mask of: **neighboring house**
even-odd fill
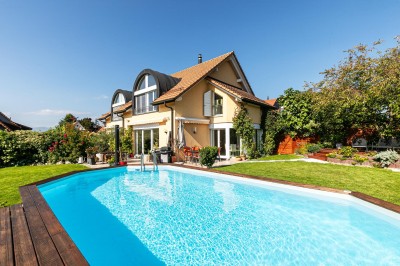
[[[265,100],[266,103],[276,108],[277,110],[279,107],[279,105],[277,101],[277,98],[273,98],[275,99],[269,99]]]
[[[75,121],[73,124],[75,129],[79,130],[80,131],[85,131],[86,130],[81,124],[79,121]]]
[[[1,112],[0,113],[0,130],[6,131],[11,132],[9,131],[22,130],[32,130],[32,128],[23,125],[15,122],[11,120],[11,119]]]
[[[204,62],[199,54],[198,64],[170,75],[164,74],[150,69],[146,69],[139,73],[133,85],[132,91],[118,90],[113,95],[109,112],[98,118],[104,122],[107,129],[112,129],[116,125],[125,128],[132,127],[135,154],[148,153],[152,148],[170,145],[171,141],[180,146],[216,146],[221,148],[221,158],[227,158],[239,154],[241,149],[240,141],[233,127],[232,121],[236,109],[242,105],[247,109],[256,129],[255,141],[260,147],[262,134],[261,123],[262,110],[274,108],[271,105],[256,97],[234,53],[228,53]]]

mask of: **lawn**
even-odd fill
[[[293,154],[289,154],[285,155],[271,155],[262,157],[256,160],[258,161],[262,161],[279,160],[283,160],[300,159],[305,157]]]
[[[400,205],[400,174],[386,169],[369,168],[363,167],[302,162],[296,161],[292,162],[256,163],[241,163],[225,167],[215,168],[218,170],[245,174],[254,176],[265,177],[295,182],[345,190],[356,191]]]
[[[66,164],[64,165],[56,165],[34,166],[13,167],[5,168],[0,169],[0,206],[6,206],[15,204],[21,202],[19,191],[19,187],[27,184],[35,182],[55,176],[73,171],[87,169],[87,167],[82,165]]]

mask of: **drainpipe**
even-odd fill
[[[167,107],[166,102],[164,102],[164,106],[170,109],[171,111],[171,132],[172,144],[171,142],[172,148],[171,146],[172,150],[174,146],[174,118],[173,111],[174,111],[173,107],[168,106]]]

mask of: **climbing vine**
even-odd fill
[[[242,105],[241,107],[236,109],[235,111],[235,115],[233,119],[233,127],[236,131],[236,133],[242,140],[243,147],[246,151],[247,154],[252,154],[256,147],[255,147],[253,139],[255,132],[252,119],[249,117],[248,110]]]

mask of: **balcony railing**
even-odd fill
[[[144,106],[146,107],[139,108],[135,108],[134,110],[134,114],[142,114],[152,112],[158,111],[158,107],[156,106]]]

